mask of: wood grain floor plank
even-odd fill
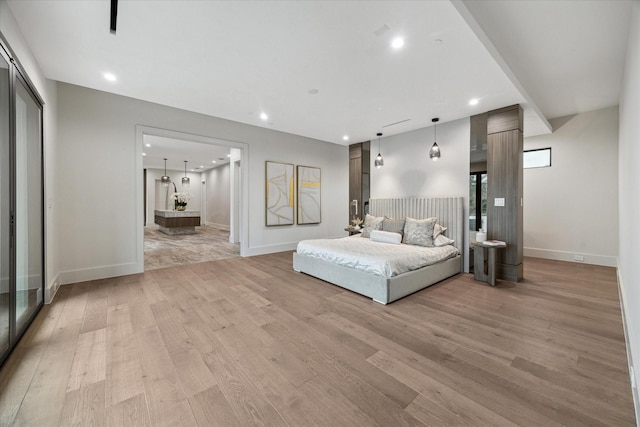
[[[293,324],[286,327],[278,323],[263,326],[271,334],[294,351],[304,353],[311,364],[314,370],[323,372],[323,377],[330,380],[337,388],[341,389],[343,394],[364,412],[371,415],[375,420],[383,425],[411,426],[421,424],[400,406],[354,373],[345,363],[341,363],[330,355],[317,347],[303,332],[292,329]]]
[[[292,371],[299,374],[293,377],[293,382],[288,379],[293,376],[284,374],[291,369],[282,369],[282,360],[277,359],[285,352],[280,352],[276,355],[272,349],[267,349],[260,345],[250,345],[248,341],[241,338],[232,327],[215,333],[229,353],[240,363],[244,371],[253,383],[268,400],[288,424],[294,426],[331,425],[322,412],[313,403],[310,399],[301,399],[299,390],[295,384],[302,384],[317,375],[309,371]],[[294,358],[287,356],[286,362],[296,362]]]
[[[240,421],[244,425],[281,426],[286,426],[287,424],[277,411],[266,399],[244,372],[242,368],[222,345],[215,345],[213,351],[205,355],[205,361],[216,378],[219,387],[227,401]]]
[[[52,304],[43,308],[0,372],[0,425],[104,425],[119,426],[198,425],[202,426],[269,425],[311,426],[484,425],[496,426],[629,425],[635,424],[615,269],[529,258],[525,260],[525,280],[517,284],[500,280],[495,288],[473,280],[473,275],[458,275],[386,306],[291,269],[291,252],[152,270],[147,273],[62,286]]]
[[[14,420],[16,425],[56,425],[60,417],[66,392],[66,388],[81,325],[87,301],[87,293],[79,287],[70,290],[62,312],[45,350],[46,352],[40,360],[36,371],[29,386],[29,389],[22,402]],[[43,411],[43,406],[47,408]]]
[[[130,316],[130,307],[126,304],[109,307],[107,315],[107,350],[106,357],[107,405],[113,405],[144,393],[141,363],[135,344],[135,339]]]
[[[0,425],[11,425],[29,388],[41,359],[45,353],[47,346],[56,326],[58,318],[62,315],[68,294],[72,288],[60,289],[58,296],[57,304],[45,306],[39,313],[29,329],[0,371]]]
[[[68,392],[98,382],[104,381],[106,377],[106,346],[107,342],[106,335],[106,328],[80,333],[76,347],[66,391]]]
[[[450,388],[436,381],[432,378],[392,357],[385,352],[381,351],[367,359],[368,362],[395,377],[420,393],[411,403],[407,409],[411,413],[426,424],[431,425],[435,424],[444,425],[517,425],[512,422]]]
[[[106,409],[105,396],[105,380],[92,383],[77,389],[74,389],[66,393],[64,404],[59,424],[61,426],[77,427],[90,426],[100,427],[105,425],[105,413]]]
[[[194,395],[189,398],[189,402],[193,411],[198,426],[205,427],[212,426],[241,427],[242,425],[234,413],[231,407],[217,385]]]
[[[107,404],[106,413],[106,426],[111,427],[133,426],[140,427],[148,427],[152,425],[150,421],[146,402],[144,394],[140,394],[112,405]]]

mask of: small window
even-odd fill
[[[544,148],[542,149],[528,150],[524,151],[523,156],[523,169],[534,168],[551,167],[551,148]]]

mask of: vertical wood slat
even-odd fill
[[[459,197],[432,198],[420,197],[413,198],[370,199],[370,211],[373,216],[385,216],[393,218],[399,218],[410,217],[418,219],[433,217],[437,217],[439,223],[447,228],[446,235],[450,238],[455,240],[455,245],[462,255],[464,251],[464,197]]]

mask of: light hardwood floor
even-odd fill
[[[291,270],[291,252],[248,258],[237,258],[151,271],[144,274],[61,287],[53,304],[46,306],[0,372],[0,425],[41,426],[63,425],[162,426],[332,425],[337,426],[465,425],[510,426],[602,425],[619,426],[635,424],[614,269],[534,259],[525,259],[525,281],[517,284],[500,281],[495,288],[474,281],[471,275],[457,276],[386,306]]]

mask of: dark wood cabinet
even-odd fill
[[[487,226],[488,238],[506,242],[507,246],[505,250],[499,251],[497,255],[497,277],[503,279],[511,281],[520,281],[523,277],[523,148],[522,108],[518,105],[488,112],[487,118],[487,167],[488,189]]]

